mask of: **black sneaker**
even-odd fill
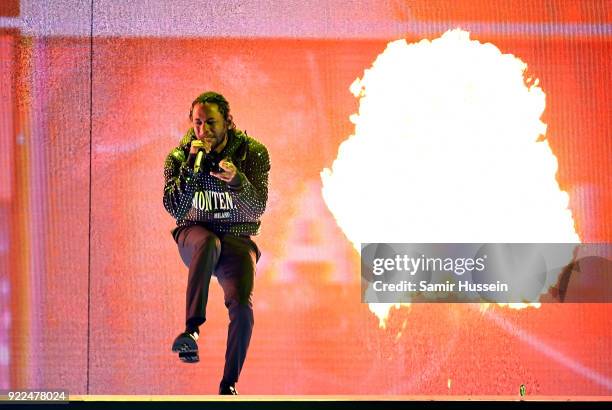
[[[194,333],[183,332],[177,336],[172,346],[172,351],[175,353],[196,353],[197,356],[198,348],[197,344],[198,334]]]
[[[229,385],[221,384],[219,390],[219,394],[222,395],[238,395],[238,393],[234,385]]]
[[[189,363],[195,363],[199,362],[199,356],[198,352],[179,352],[179,358],[182,362]]]

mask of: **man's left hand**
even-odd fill
[[[235,185],[239,182],[239,178],[237,169],[235,165],[231,161],[224,159],[219,163],[219,167],[224,171],[222,172],[210,172],[211,175],[231,185]]]

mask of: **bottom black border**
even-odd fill
[[[77,409],[128,409],[137,408],[160,409],[196,409],[200,410],[211,409],[230,409],[251,410],[264,409],[268,410],[303,409],[383,409],[430,408],[445,409],[449,408],[488,409],[495,408],[500,406],[514,408],[595,409],[610,408],[612,402],[606,401],[534,401],[527,400],[517,401],[481,401],[475,400],[457,401],[380,401],[314,400],[310,401],[290,400],[286,401],[278,400],[271,401],[261,400],[235,400],[229,398],[225,400],[203,401],[84,401],[58,402],[39,402],[1,403],[2,408],[40,408]]]

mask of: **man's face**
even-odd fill
[[[192,120],[193,129],[197,138],[205,143],[211,145],[211,150],[214,150],[224,142],[227,134],[227,124],[222,115],[219,111],[216,103],[206,103],[202,104],[197,104],[193,107]]]

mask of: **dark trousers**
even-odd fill
[[[214,272],[224,292],[224,299],[229,315],[229,323],[224,373],[222,383],[232,385],[237,382],[246,356],[254,324],[251,296],[253,289],[256,263],[260,255],[258,248],[250,238],[228,234],[216,234],[201,226],[193,226],[181,229],[176,238],[180,256],[189,269],[186,296],[186,322],[188,327],[198,326],[205,322],[210,280]]]

